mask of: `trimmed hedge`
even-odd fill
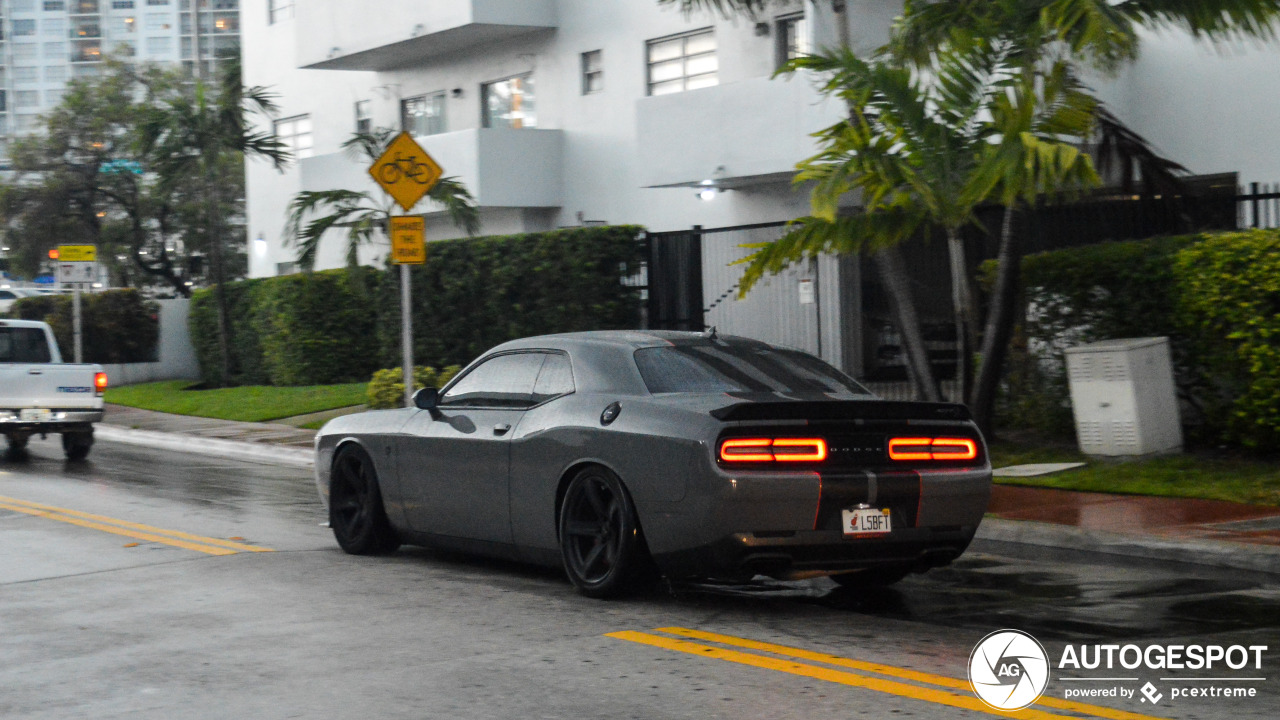
[[[1102,244],[1027,256],[1021,266],[1027,313],[1014,342],[1000,416],[1003,425],[1031,427],[1057,434],[1069,434],[1073,429],[1063,351],[1066,347],[1110,338],[1170,336],[1175,376],[1189,438],[1203,443],[1229,443],[1257,449],[1280,449],[1280,231],[1258,230],[1245,232],[1187,236]]]
[[[639,289],[623,285],[622,278],[638,272],[642,253],[638,226],[609,226],[429,243],[427,264],[411,268],[414,308],[414,356],[428,367],[463,365],[488,348],[514,338],[548,333],[637,327],[641,316]],[[368,378],[373,371],[400,363],[399,269],[391,266],[384,271],[371,268],[345,269],[228,283],[231,306],[234,384],[323,384]],[[190,322],[205,382],[216,385],[220,370],[216,308],[212,289],[194,294]]]
[[[112,364],[156,361],[159,334],[159,306],[143,298],[135,289],[122,289],[81,294],[83,356],[86,363]],[[20,319],[45,321],[52,327],[64,360],[74,362],[73,300],[69,294],[51,295],[17,299],[10,310],[10,316]]]
[[[404,386],[401,367],[375,371],[367,389],[367,407],[371,409],[387,409],[404,407]],[[419,389],[431,387],[441,388],[446,384],[463,368],[459,365],[453,365],[438,370],[431,367],[415,366],[413,375],[415,387]]]

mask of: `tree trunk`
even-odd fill
[[[974,306],[974,295],[969,281],[965,247],[958,228],[947,228],[947,238],[950,261],[953,306],[955,315],[956,343],[956,379],[959,401],[970,402],[973,382],[972,351],[977,335],[976,310]]]
[[[215,285],[215,300],[217,307],[218,319],[220,362],[221,360],[220,386],[227,387],[231,384],[232,371],[231,352],[231,329],[228,300],[226,296],[224,258],[217,203],[217,186],[214,174],[214,166],[210,165],[206,172],[207,182],[205,190],[206,198],[207,225],[211,250],[211,262]]]
[[[1020,255],[1013,223],[1016,207],[1011,204],[1005,208],[1002,226],[996,278],[986,324],[981,351],[982,363],[977,377],[971,409],[980,428],[988,438],[994,437],[993,419],[996,394],[1014,325]]]
[[[939,401],[941,396],[929,362],[925,345],[900,248],[894,246],[876,252],[873,257],[889,297],[891,307],[903,343],[909,374],[915,387],[917,398],[930,401]]]

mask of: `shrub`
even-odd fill
[[[1258,449],[1280,449],[1280,232],[1257,230],[1213,236],[1179,252],[1172,266],[1177,279],[1178,311],[1188,342],[1204,368],[1205,382],[1201,401],[1210,422],[1222,431],[1225,439]]]
[[[371,409],[384,409],[404,407],[404,384],[402,380],[402,367],[378,370],[374,373],[367,389],[367,406]],[[439,370],[424,366],[414,366],[414,383],[416,388],[436,387],[441,388],[451,380],[462,368],[458,365],[452,365]]]
[[[155,361],[159,335],[158,306],[142,297],[136,290],[124,289],[82,294],[82,349],[85,362],[109,364]],[[73,301],[71,295],[45,295],[16,300],[10,312],[13,316],[21,319],[47,321],[52,328],[65,361],[74,361]]]
[[[427,265],[412,268],[414,356],[433,366],[464,364],[490,347],[517,337],[582,330],[630,328],[640,324],[640,290],[621,281],[639,270],[642,251],[638,226],[582,228],[541,233],[434,242],[429,245]],[[376,368],[396,365],[400,359],[399,271],[358,268],[229,283],[226,288],[231,306],[233,384],[311,384],[364,379]],[[218,384],[220,376],[216,305],[212,290],[201,290],[192,297],[191,328],[205,383]]]

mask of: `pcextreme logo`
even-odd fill
[[[985,703],[995,709],[1008,711],[1025,708],[1039,699],[1047,687],[1050,671],[1048,656],[1042,645],[1031,635],[1018,630],[1004,629],[989,634],[978,643],[971,654],[968,669],[969,682],[976,695]]]

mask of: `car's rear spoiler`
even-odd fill
[[[773,402],[742,402],[712,410],[709,414],[725,422],[763,420],[967,420],[972,417],[966,405],[950,403],[886,401],[876,400],[852,400],[848,401],[795,401]]]

